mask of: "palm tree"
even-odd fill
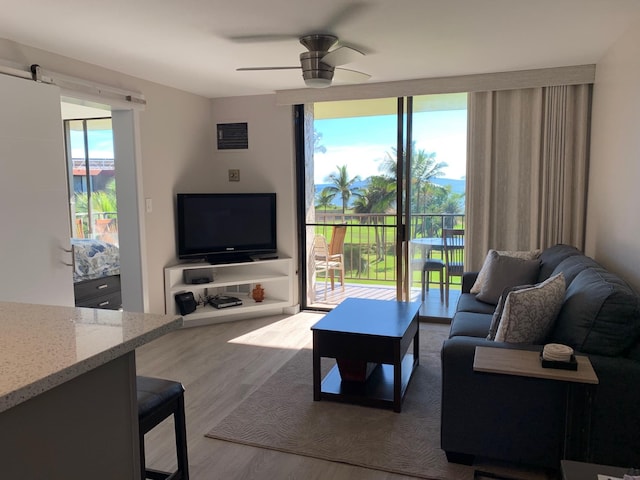
[[[426,213],[431,190],[434,185],[430,179],[441,177],[444,173],[443,169],[448,166],[446,162],[436,162],[436,152],[429,153],[422,149],[417,150],[414,142],[412,142],[411,171],[410,179],[411,185],[411,213]],[[397,179],[397,149],[392,147],[392,153],[386,153],[381,167],[393,180]],[[420,225],[420,218],[415,217],[414,231],[424,233],[428,227],[424,224]]]
[[[413,141],[411,151],[412,151],[411,164],[411,178],[410,178],[413,196],[412,200],[412,211],[416,213],[420,212],[426,204],[426,199],[421,203],[421,197],[425,192],[422,187],[430,183],[432,178],[441,177],[444,173],[443,169],[449,165],[445,162],[436,162],[436,152],[427,153],[424,149],[417,150]],[[392,153],[386,153],[381,168],[384,171],[393,179],[397,179],[397,149],[392,147]]]
[[[103,190],[98,190],[91,193],[91,209],[88,208],[88,196],[86,192],[79,193],[75,193],[75,213],[83,213],[87,215],[87,222],[92,226],[95,220],[94,213],[104,213],[111,214],[110,218],[117,218],[117,208],[116,189],[115,178],[108,181]]]
[[[316,198],[316,203],[315,207],[318,209],[323,208],[325,213],[326,213],[328,207],[332,205],[333,200],[337,194],[329,192],[326,188],[317,193]]]
[[[326,181],[333,183],[322,190],[327,192],[327,194],[340,195],[342,202],[342,213],[346,213],[346,208],[351,197],[359,195],[359,188],[353,185],[361,179],[358,175],[350,179],[347,170],[347,165],[336,166],[337,172],[330,173],[325,180]]]
[[[447,166],[447,162],[436,162],[436,152],[428,153],[421,149],[413,153],[412,160],[411,181],[415,196],[415,201],[412,206],[412,211],[415,213],[423,212],[427,202],[427,196],[423,186],[430,183],[432,178],[440,177],[444,174],[443,169]]]
[[[117,213],[117,205],[115,179],[108,181],[103,190],[98,190],[91,193],[91,208],[92,212],[96,212]],[[75,193],[75,203],[77,212],[88,213],[87,202],[87,192]]]
[[[395,198],[395,182],[390,178],[383,176],[374,176],[369,178],[368,186],[365,190],[354,202],[354,212],[368,214],[385,212],[394,204]],[[372,215],[363,217],[362,223],[366,223],[370,220],[374,226],[376,241],[376,261],[384,260],[384,248],[385,242],[384,236],[385,228],[381,237],[378,225],[378,216]]]

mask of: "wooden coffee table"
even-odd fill
[[[348,298],[311,328],[313,333],[313,366],[314,400],[319,401],[323,399],[387,408],[400,412],[403,399],[415,368],[419,362],[419,333],[418,322],[419,302],[401,302]],[[321,381],[321,357],[341,359],[351,363],[378,363],[365,381],[342,380],[337,364]],[[413,341],[413,353],[407,352]]]

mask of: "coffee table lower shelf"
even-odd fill
[[[337,364],[332,368],[323,379],[321,385],[321,399],[356,404],[381,408],[393,408],[397,405],[394,401],[394,366],[387,364],[378,364],[365,382],[342,381]],[[403,398],[410,382],[415,365],[413,354],[407,353],[402,361],[401,399]]]

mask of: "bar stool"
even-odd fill
[[[142,376],[137,376],[137,393],[141,471],[141,479],[178,480],[189,480],[186,436],[186,426],[184,408],[184,388],[182,384],[174,381]],[[177,470],[172,473],[164,472],[146,468],[145,461],[144,435],[171,415],[174,417],[177,464]]]

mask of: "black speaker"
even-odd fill
[[[196,310],[196,302],[194,296],[192,292],[183,292],[175,295],[175,299],[179,309],[181,315],[186,315],[191,313]]]

